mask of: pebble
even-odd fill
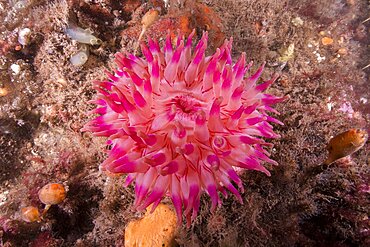
[[[337,53],[341,55],[347,55],[348,53],[347,49],[345,48],[342,48],[338,49]]]
[[[328,37],[323,37],[321,40],[322,44],[325,45],[329,45],[333,44],[334,40]]]

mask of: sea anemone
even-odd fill
[[[192,53],[193,30],[186,41],[180,34],[174,41],[168,34],[162,51],[157,41],[148,38],[148,46],[141,44],[141,48],[144,58],[129,54],[116,54],[117,69],[114,74],[107,72],[108,80],[93,82],[98,93],[97,99],[91,101],[98,106],[91,113],[100,115],[83,126],[83,131],[91,131],[94,135],[108,137],[108,157],[101,165],[101,170],[117,174],[127,174],[125,185],[130,185],[134,180],[136,198],[134,203],[135,209],[142,210],[153,204],[152,211],[167,194],[171,199],[181,224],[183,210],[189,224],[197,215],[200,203],[200,197],[203,191],[209,195],[212,203],[211,210],[221,203],[218,191],[227,196],[227,188],[242,204],[242,199],[234,184],[243,192],[243,186],[237,172],[241,168],[260,171],[270,176],[269,172],[260,162],[266,162],[276,165],[278,164],[269,158],[269,153],[263,148],[271,145],[260,138],[279,138],[269,122],[283,124],[266,113],[270,112],[278,113],[270,106],[284,99],[261,92],[276,80],[276,75],[266,82],[256,84],[264,68],[264,64],[252,75],[244,79],[244,76],[253,63],[246,65],[244,52],[236,63],[232,64],[231,52],[232,40],[228,40],[211,56],[205,56],[208,34],[205,32]]]

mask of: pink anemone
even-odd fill
[[[179,35],[175,41],[168,35],[162,50],[157,42],[149,38],[149,45],[141,44],[143,58],[130,54],[116,54],[116,62],[119,68],[112,74],[107,72],[109,80],[93,82],[98,93],[96,100],[91,101],[98,106],[91,113],[100,115],[83,126],[83,131],[92,131],[94,135],[107,137],[110,148],[107,159],[101,164],[101,169],[112,173],[127,174],[125,185],[130,185],[134,180],[136,199],[134,205],[138,210],[142,210],[153,204],[152,211],[158,205],[164,196],[170,196],[180,222],[184,211],[188,224],[196,217],[199,209],[201,192],[206,192],[210,197],[213,211],[221,202],[219,191],[226,197],[228,189],[242,204],[242,199],[235,185],[243,192],[243,185],[236,171],[240,168],[261,171],[270,177],[270,173],[261,163],[278,164],[269,158],[269,153],[263,148],[271,145],[260,138],[279,138],[270,123],[283,124],[267,114],[269,112],[278,113],[270,106],[284,99],[263,93],[278,77],[274,75],[271,80],[256,84],[264,68],[264,64],[251,76],[243,78],[253,63],[246,64],[244,52],[236,63],[232,63],[231,52],[232,40],[227,41],[211,56],[205,56],[208,36],[205,32],[192,53],[193,31],[186,41]]]

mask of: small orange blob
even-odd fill
[[[63,185],[58,183],[49,183],[39,190],[38,194],[40,201],[46,205],[54,205],[63,202],[66,197],[66,191]]]
[[[137,44],[135,48],[135,53],[136,53],[143,36],[150,26],[158,20],[159,16],[159,11],[154,9],[151,9],[143,16],[141,22],[142,26],[142,30],[139,36]]]
[[[260,33],[263,27],[263,25],[261,21],[256,21],[255,24],[255,30],[257,34],[261,34]]]
[[[15,48],[16,51],[20,51],[22,48],[22,46],[20,45],[16,45]]]
[[[0,97],[5,96],[9,93],[7,89],[5,88],[0,88]]]
[[[22,208],[21,209],[21,217],[25,222],[29,222],[29,223],[37,221],[38,222],[42,221],[41,220],[39,211],[36,207],[30,206]]]
[[[179,29],[180,29],[182,33],[189,34],[193,31],[189,28],[190,24],[190,20],[188,16],[184,15],[178,17],[179,19]]]
[[[142,18],[141,23],[143,26],[143,28],[147,28],[151,26],[154,22],[158,20],[159,16],[159,11],[154,9],[150,9]]]
[[[347,49],[345,48],[342,48],[338,49],[337,53],[341,55],[347,55],[348,53]]]
[[[120,173],[113,173],[107,170],[103,172],[105,173],[104,174],[109,177],[112,178],[117,178],[122,176],[122,174]]]
[[[174,238],[176,233],[177,225],[177,218],[175,213],[171,208],[164,204],[159,204],[155,210],[151,214],[151,209],[147,207],[147,212],[143,218],[139,220],[130,222],[125,230],[125,247],[139,246],[144,247],[151,247],[158,246],[169,247],[176,246]]]
[[[360,129],[351,129],[347,131],[342,133],[341,133],[330,140],[327,149],[329,152],[328,159],[323,163],[328,165],[339,159],[343,158],[352,154],[362,148],[368,139],[368,135],[367,131]]]
[[[323,37],[322,40],[321,39],[323,45],[329,45],[333,44],[334,40],[328,37]]]

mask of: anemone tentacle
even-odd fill
[[[212,211],[222,202],[217,192],[225,193],[225,188],[233,194],[242,203],[242,198],[234,184],[243,192],[243,185],[236,171],[240,168],[261,171],[270,177],[270,172],[262,165],[265,162],[277,165],[263,148],[272,146],[260,138],[279,138],[270,123],[283,124],[267,114],[271,111],[277,113],[271,106],[283,100],[283,98],[263,93],[277,78],[275,74],[270,80],[257,84],[264,68],[264,63],[253,75],[244,78],[253,63],[246,64],[244,52],[234,65],[231,56],[232,40],[225,40],[224,44],[211,56],[205,56],[207,46],[208,34],[205,32],[193,51],[190,51],[194,32],[185,41],[179,34],[175,48],[170,35],[167,36],[164,47],[160,49],[158,42],[149,38],[148,45],[141,43],[143,58],[130,54],[116,54],[116,61],[118,68],[112,75],[107,71],[108,80],[94,83],[97,92],[97,99],[92,101],[98,107],[89,113],[100,115],[83,126],[83,131],[91,131],[97,136],[104,136],[108,138],[108,143],[111,147],[107,158],[101,165],[101,170],[116,173],[128,174],[125,185],[135,182],[136,199],[134,204],[137,209],[141,210],[152,204],[154,209],[164,196],[170,196],[181,224],[183,212],[188,220],[195,218],[199,209],[201,192],[207,193],[211,197]]]

